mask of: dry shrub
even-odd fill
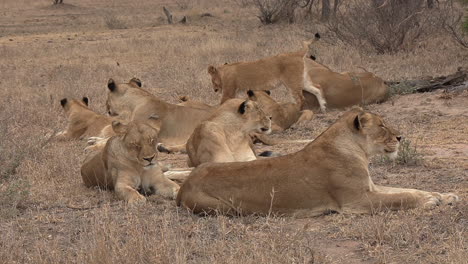
[[[127,29],[127,27],[122,19],[120,19],[116,16],[111,14],[107,14],[104,18],[104,19],[106,26],[110,29]]]
[[[466,17],[464,23],[462,20],[466,11],[462,7],[457,5],[457,3],[450,0],[439,4],[438,14],[440,26],[459,44],[464,48],[468,48],[468,20]],[[466,0],[463,2],[468,3]]]
[[[294,11],[299,5],[297,0],[253,0],[253,2],[260,14],[259,13],[258,17],[263,24],[271,24],[282,21],[287,21],[290,23],[294,23]]]
[[[336,36],[340,40],[351,45],[374,49],[378,54],[389,53],[394,53],[402,49],[408,48],[413,44],[423,35],[427,18],[425,15],[424,0],[403,1],[397,0],[356,0],[343,3],[342,7],[337,11],[334,18],[328,23],[328,27]]]

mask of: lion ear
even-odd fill
[[[315,33],[314,38],[315,36],[315,40],[317,40],[321,38],[320,34],[318,33],[319,32]]]
[[[254,97],[255,95],[253,91],[252,90],[248,90],[247,93],[248,97]]]
[[[253,105],[252,106],[253,102],[254,101],[249,100],[245,100],[247,101],[241,102],[243,103],[239,106],[238,111],[240,114],[244,114],[251,109],[252,109]]]
[[[117,87],[114,80],[111,77],[108,81],[108,82],[107,86],[110,91],[113,92],[115,91]]]
[[[265,90],[265,93],[269,95],[271,95],[271,92],[269,90]]]
[[[120,134],[125,134],[128,130],[128,125],[125,125],[118,121],[113,121],[112,124],[112,128],[115,133]]]
[[[87,97],[83,97],[82,100],[85,104],[87,106],[88,106],[89,100],[89,98]]]
[[[361,130],[364,127],[366,127],[366,125],[369,121],[369,116],[371,116],[367,113],[362,111],[358,114],[357,115],[354,120],[354,126],[357,130]]]
[[[217,74],[218,70],[217,71],[216,67],[210,65],[208,68],[208,72],[210,75],[214,75]]]
[[[67,103],[67,98],[64,98],[60,100],[60,103],[62,107],[66,107],[65,106]]]
[[[133,84],[141,88],[142,86],[142,81],[139,79],[135,77],[133,78],[129,81],[129,84]]]
[[[362,129],[361,128],[361,125],[359,115],[356,115],[355,119],[354,120],[354,127],[358,130]]]

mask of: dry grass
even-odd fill
[[[313,263],[378,263],[462,263],[466,260],[467,188],[468,152],[466,135],[468,131],[466,94],[454,95],[453,99],[440,99],[438,94],[395,96],[392,102],[368,107],[373,111],[383,115],[402,132],[407,139],[416,144],[422,162],[412,165],[378,161],[370,165],[376,183],[458,193],[463,200],[458,206],[440,208],[429,212],[415,211],[390,213],[372,216],[332,215],[303,220],[284,218],[233,218],[219,217],[199,218],[177,208],[172,201],[153,196],[146,205],[135,209],[128,208],[116,199],[113,193],[84,188],[79,172],[85,143],[80,141],[58,142],[50,140],[50,136],[65,127],[65,118],[58,102],[62,97],[77,98],[89,95],[91,108],[103,113],[107,78],[127,80],[134,76],[142,78],[144,87],[167,101],[175,102],[180,94],[214,104],[220,99],[212,91],[206,70],[208,65],[252,59],[297,49],[303,40],[312,36],[322,26],[305,23],[289,25],[261,26],[252,6],[241,7],[232,1],[191,1],[187,9],[167,1],[85,1],[69,0],[62,7],[51,7],[49,1],[9,0],[0,2],[0,71],[3,77],[0,81],[0,196],[0,257],[4,263],[116,263],[164,263],[168,262],[187,263]],[[387,80],[412,79],[427,75],[443,75],[453,72],[467,61],[467,52],[460,49],[448,39],[438,38],[422,43],[414,52],[377,56],[362,55],[356,48],[336,44],[323,32],[322,61],[337,71],[356,70],[356,66],[362,66]],[[314,138],[341,114],[339,110],[317,115],[313,121],[285,132],[282,136],[290,138]],[[168,6],[176,17],[189,16],[189,25],[166,25],[162,5]],[[176,167],[185,166],[185,156],[161,154],[160,160]],[[285,154],[301,149],[297,144],[265,148]],[[106,16],[117,18],[125,28],[112,26],[106,23]],[[203,12],[210,12],[214,17],[200,17]],[[282,96],[282,91],[274,91],[275,96]]]

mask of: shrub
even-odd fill
[[[258,17],[263,24],[272,24],[278,22],[282,20],[286,20],[290,23],[294,23],[294,13],[295,9],[299,6],[297,0],[253,0],[254,5],[258,8],[259,12]]]
[[[425,8],[424,6],[425,0],[413,0],[409,1],[391,0],[354,0],[345,2],[336,12],[335,16],[328,22],[328,27],[336,36],[340,40],[351,45],[371,48],[378,53],[394,53],[409,46],[422,36],[426,18],[424,15]]]
[[[440,23],[442,27],[457,43],[466,48],[468,48],[468,15],[464,16],[464,12],[468,12],[458,5],[452,1],[448,1],[441,4],[439,12]],[[462,5],[468,4],[468,0],[460,1]]]
[[[125,24],[122,20],[118,18],[114,15],[109,14],[104,17],[104,18],[106,26],[110,29],[125,29],[127,28]]]

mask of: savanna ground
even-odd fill
[[[402,156],[396,163],[377,157],[370,166],[373,179],[379,184],[457,193],[463,201],[453,206],[442,206],[430,211],[416,210],[365,215],[329,215],[308,219],[294,219],[274,216],[229,218],[224,216],[201,218],[175,206],[174,202],[154,195],[142,206],[132,209],[116,199],[113,193],[84,188],[79,171],[84,154],[85,141],[56,142],[49,137],[65,127],[66,119],[58,101],[63,97],[74,98],[89,96],[92,109],[104,114],[107,78],[125,82],[135,76],[141,78],[145,89],[168,101],[175,102],[180,94],[215,105],[220,99],[212,90],[206,66],[257,58],[298,49],[304,39],[323,29],[315,20],[304,21],[291,25],[262,26],[256,17],[256,10],[251,6],[243,7],[234,1],[183,1],[188,7],[177,5],[182,1],[66,0],[62,6],[51,6],[49,1],[19,0],[5,0],[0,3],[0,233],[0,263],[327,263],[467,263],[468,138],[468,93],[437,93],[397,95],[382,105],[370,105],[368,109],[382,115],[402,132],[409,145],[403,143]],[[362,66],[387,80],[402,80],[453,73],[458,66],[467,66],[468,53],[441,34],[421,42],[415,50],[391,55],[377,55],[327,39],[327,31],[322,31],[322,61],[336,71],[357,70],[355,66]],[[311,122],[286,131],[281,137],[296,139],[313,139],[340,116],[341,111],[331,111],[326,114],[317,114]],[[188,24],[166,25],[162,5],[171,8],[177,20],[187,14]],[[185,167],[185,156],[160,154],[160,160],[175,167]],[[301,145],[283,145],[258,148],[287,154],[300,149]],[[281,91],[274,90],[274,95],[283,98]],[[199,16],[208,11],[212,16]]]

